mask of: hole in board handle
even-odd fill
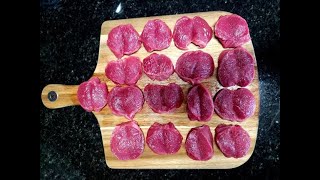
[[[55,91],[51,91],[48,93],[48,97],[49,101],[53,102],[56,101],[57,97],[57,93]]]

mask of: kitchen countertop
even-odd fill
[[[92,2],[81,0],[72,2],[63,0],[40,0],[40,91],[48,84],[78,84],[89,79],[94,71],[98,59],[99,41],[101,24],[106,20],[187,13],[220,10],[227,11],[238,14],[245,18],[248,22],[258,64],[258,70],[260,82],[260,108],[258,138],[254,152],[250,159],[244,164],[238,168],[226,170],[121,170],[109,169],[106,165],[100,131],[97,120],[92,113],[85,112],[80,106],[67,107],[53,110],[45,108],[40,99],[40,179],[90,179],[94,178],[129,179],[161,177],[165,179],[182,177],[196,179],[214,176],[218,178],[235,177],[260,177],[266,179],[279,179],[280,173],[280,70],[279,66],[280,36],[280,5],[279,0],[262,1],[264,0],[242,1],[231,0],[217,1],[201,0],[193,1],[181,0],[173,2],[160,0],[156,1],[136,1],[132,0],[124,1],[119,0],[111,1],[96,1]],[[116,10],[121,2],[121,7]]]

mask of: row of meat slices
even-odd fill
[[[164,55],[154,53],[143,59],[142,64],[138,57],[132,56],[122,59],[111,61],[108,63],[105,69],[105,74],[110,80],[116,84],[121,85],[132,85],[136,84],[141,77],[143,72],[151,79],[160,81],[168,79],[174,72],[174,68],[171,59]]]
[[[212,56],[209,54],[200,50],[195,51],[184,52],[178,59],[176,63],[175,70],[170,58],[165,55],[154,53],[148,56],[141,62],[139,58],[134,56],[130,56],[126,58],[112,61],[108,63],[105,69],[105,75],[116,84],[123,85],[134,85],[141,77],[143,72],[152,80],[162,81],[168,79],[175,71],[182,80],[192,84],[197,84],[213,75],[215,66]],[[250,84],[254,78],[254,58],[247,50],[241,47],[222,51],[219,56],[217,74],[218,80],[222,86],[227,87],[236,85],[244,87]]]
[[[149,20],[146,24],[140,36],[131,24],[121,25],[113,28],[108,35],[107,45],[118,59],[126,55],[130,55],[141,49],[141,43],[143,44],[147,52],[160,51],[169,47],[172,39],[177,48],[184,50],[188,49],[188,45],[192,43],[196,45],[200,48],[205,48],[208,43],[211,39],[213,35],[213,30],[205,20],[198,16],[191,18],[184,16],[177,20],[172,34],[170,29],[165,22],[159,19]],[[220,16],[214,28],[214,34],[218,39],[224,48],[233,48],[241,46],[250,40],[249,28],[246,20],[235,14],[230,15]]]
[[[215,111],[218,116],[225,120],[242,122],[253,115],[256,107],[256,104],[254,96],[251,91],[245,88],[239,88],[235,90],[230,90],[225,88],[220,90],[213,99],[210,91],[206,87],[201,84],[198,84],[192,87],[191,87],[187,95],[187,113],[190,120],[204,121],[205,122],[211,120]]]
[[[140,157],[144,151],[145,141],[149,148],[155,153],[161,155],[174,154],[178,152],[182,145],[183,138],[181,134],[171,122],[164,124],[160,124],[156,122],[148,129],[146,139],[144,136],[136,121],[129,121],[117,125],[113,131],[110,142],[111,152],[120,160],[132,160]],[[218,147],[225,157],[241,158],[247,154],[250,148],[251,141],[248,132],[238,125],[231,125],[219,124],[215,129],[215,141]],[[214,140],[210,129],[208,125],[203,125],[191,129],[186,137],[185,146],[187,155],[193,160],[206,161],[212,158],[214,154],[213,142]]]
[[[140,112],[146,100],[149,107],[156,113],[169,113],[180,107],[184,100],[184,94],[182,89],[179,85],[172,83],[165,85],[148,84],[145,88],[143,93],[137,86],[115,86],[109,93],[105,83],[101,83],[97,76],[80,85],[78,91],[78,98],[81,106],[88,111],[100,111],[107,103],[113,114],[125,117],[130,120],[133,120],[136,113]],[[222,119],[241,122],[253,115],[256,105],[254,96],[247,88],[239,88],[236,90],[223,89],[218,92],[213,100],[212,95],[208,89],[200,83],[191,87],[188,92],[186,97],[187,105],[187,113],[190,120],[205,121],[211,120],[215,111]]]

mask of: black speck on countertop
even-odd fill
[[[106,166],[99,126],[93,114],[85,112],[80,106],[70,107],[52,110],[46,108],[40,101],[40,179],[136,179],[152,179],[159,176],[164,179],[186,177],[196,179],[214,176],[218,179],[233,177],[243,178],[249,176],[266,179],[280,179],[280,161],[279,157],[280,149],[280,72],[279,68],[280,34],[280,0],[244,0],[240,1],[234,0],[213,1],[209,0],[183,0],[171,1],[159,0],[155,1],[131,0],[92,1],[82,0],[73,1],[61,0],[40,0],[40,91],[48,84],[78,84],[90,78],[97,64],[101,24],[106,20],[187,13],[220,10],[227,11],[238,14],[246,19],[248,23],[258,63],[258,68],[260,83],[260,108],[258,138],[254,153],[247,163],[237,168],[226,170],[118,170],[110,169]]]

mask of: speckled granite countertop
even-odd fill
[[[105,20],[161,15],[165,15],[220,10],[232,12],[240,15],[246,19],[248,23],[258,63],[260,86],[261,105],[258,138],[254,153],[247,163],[237,168],[228,170],[114,170],[107,167],[105,162],[101,137],[97,121],[92,113],[85,112],[80,106],[63,108],[54,110],[46,109],[40,101],[40,175],[41,179],[119,179],[139,179],[143,178],[152,179],[159,177],[166,179],[175,177],[196,179],[214,176],[219,179],[229,177],[236,177],[241,178],[251,176],[266,179],[279,179],[280,167],[280,161],[279,157],[280,149],[280,76],[279,64],[280,60],[278,56],[280,49],[280,9],[279,0],[265,1],[261,0],[243,1],[229,0],[219,1],[199,0],[193,1],[181,0],[173,2],[160,0],[156,1],[136,1],[132,0],[124,1],[119,0],[111,1],[94,1],[78,0],[73,2],[64,0],[40,0],[40,93],[46,84],[78,84],[89,79],[93,72],[98,59],[99,39],[101,25]],[[116,10],[121,2],[121,9]]]

